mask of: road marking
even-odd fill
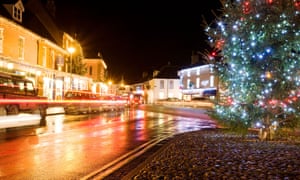
[[[81,178],[81,180],[101,179],[102,179],[129,162],[135,158],[141,155],[149,149],[163,140],[171,136],[164,136],[166,137],[162,137],[154,139],[146,143],[145,143],[131,151],[118,158],[110,163],[107,164],[103,167]]]

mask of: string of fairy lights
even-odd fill
[[[215,116],[230,123],[237,122],[242,124],[242,126],[249,127],[254,121],[261,120],[267,126],[271,125],[273,121],[278,121],[279,118],[284,119],[289,116],[293,116],[296,119],[300,114],[299,101],[297,97],[299,93],[300,78],[299,74],[300,66],[300,0],[236,0],[238,1],[224,0],[221,15],[211,24],[206,29],[209,44],[214,48],[212,63],[214,63],[222,85],[226,89],[227,103],[222,103],[218,102],[215,107]]]

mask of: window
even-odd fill
[[[19,37],[18,42],[18,55],[19,59],[24,59],[24,41],[25,41],[23,37]]]
[[[92,75],[92,69],[93,71],[92,66],[90,66],[89,71],[89,75]]]
[[[51,50],[50,52],[51,66],[52,69],[55,69],[55,55],[54,50]]]
[[[13,18],[18,21],[21,22],[22,18],[22,13],[21,9],[20,9],[15,6],[14,5],[13,12]]]
[[[26,85],[27,91],[33,91],[34,90],[34,86],[32,82],[26,82]]]
[[[212,74],[210,77],[210,87],[214,87],[214,76]]]
[[[4,36],[3,35],[3,30],[4,32],[3,28],[0,28],[0,53],[3,53],[3,40]]]
[[[24,81],[17,81],[15,82],[14,93],[19,94],[25,95],[25,86]]]
[[[160,89],[164,89],[164,80],[160,80]]]
[[[5,77],[0,77],[0,83],[1,91],[5,92],[9,92],[10,89],[14,87],[14,86],[13,82],[9,79],[8,79]]]
[[[196,73],[196,75],[200,75],[200,68],[197,68]]]
[[[7,92],[10,86],[12,88],[13,87],[13,83],[10,81],[10,84],[8,81],[10,80],[8,79],[5,77],[0,77],[0,88],[3,92]]]
[[[35,90],[32,82],[25,82],[26,84],[26,94],[29,95],[35,95]]]
[[[43,46],[42,51],[42,65],[45,67],[47,67],[47,50],[45,46]]]
[[[175,81],[171,80],[169,82],[169,89],[174,89],[174,82]]]
[[[196,88],[200,88],[200,78],[198,76],[196,79]]]

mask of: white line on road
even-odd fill
[[[103,167],[81,178],[81,180],[98,179],[102,179],[121,167],[130,161],[139,156],[158,143],[170,136],[166,137],[168,136],[162,138],[162,137],[154,139],[146,143],[145,143],[131,151],[118,158],[110,163],[107,164]]]

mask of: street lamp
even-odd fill
[[[112,83],[113,83],[110,79],[108,83],[109,86],[108,89],[109,87],[108,92],[110,94],[112,94]]]
[[[69,46],[68,51],[70,54],[70,71],[69,69],[70,73],[72,73],[72,66],[73,64],[72,55],[75,51],[75,48],[74,47],[70,47]]]

